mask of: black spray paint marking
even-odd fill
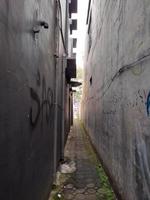
[[[40,100],[40,98],[37,92],[32,88],[30,88],[30,95],[32,99],[36,105],[37,109],[36,114],[35,112],[33,116],[33,109],[31,106],[30,111],[30,121],[31,125],[33,128],[36,127],[37,124],[40,117],[40,115],[42,115],[42,119],[41,124],[43,124],[44,114],[46,119],[47,124],[49,123],[51,114],[52,114],[53,98],[53,93],[51,89],[51,88],[48,87],[47,89],[45,79],[43,76],[42,85],[42,100]],[[41,85],[41,81],[40,74],[38,71],[37,82],[37,86],[40,87]]]

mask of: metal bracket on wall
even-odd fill
[[[37,34],[39,34],[41,30],[42,26],[44,29],[48,29],[49,27],[48,23],[44,21],[41,21],[37,23],[33,28],[34,39],[36,39]]]

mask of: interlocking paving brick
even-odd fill
[[[97,200],[97,198],[95,194],[90,194],[92,195],[87,195],[85,196],[85,200]]]
[[[78,121],[76,121],[74,126],[72,130],[69,135],[65,150],[65,157],[69,159],[67,160],[74,161],[76,164],[76,171],[75,171],[69,175],[69,177],[65,182],[63,187],[61,187],[61,193],[64,198],[64,200],[99,200],[102,198],[97,198],[97,193],[98,195],[101,187],[100,183],[100,179],[97,173],[95,164],[96,163],[92,162],[91,154],[88,149],[90,145],[91,149],[91,145],[87,137],[83,136],[83,131],[80,126]],[[107,200],[104,197],[103,200]]]
[[[89,183],[91,184],[87,184],[87,188],[94,188],[95,186],[95,184],[93,183]]]
[[[77,188],[76,193],[80,194],[85,192],[85,191],[84,187],[83,189],[78,189]]]
[[[75,200],[85,200],[85,195],[83,194],[77,194],[74,199]]]
[[[65,188],[70,189],[72,189],[74,186],[71,184],[69,184],[65,186]]]
[[[90,194],[92,194],[96,193],[96,190],[92,188],[91,188],[86,191]]]
[[[70,194],[66,194],[64,195],[65,199],[66,200],[72,200],[74,196],[75,195]]]
[[[63,192],[65,193],[65,199],[69,198],[67,197],[72,198],[72,200],[81,200],[83,199],[96,200],[96,196],[94,196],[96,193],[97,189],[95,189],[95,186],[100,187],[100,181],[98,175],[97,177],[96,169],[94,163],[91,162],[91,159],[89,154],[86,148],[89,144],[89,142],[85,140],[84,140],[79,123],[75,123],[75,125],[71,132],[70,131],[69,139],[68,139],[65,151],[65,156],[71,160],[74,160],[76,163],[76,167],[77,167],[76,171],[72,174],[72,178],[68,181]],[[66,198],[66,192],[70,193],[71,194],[67,196]],[[70,189],[69,190],[65,190],[68,189]],[[69,191],[72,190],[72,194],[71,191]]]

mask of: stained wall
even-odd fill
[[[149,26],[150,22],[150,2],[146,0],[142,1],[138,0],[117,0],[113,1],[109,0],[93,0],[90,7],[87,28],[85,70],[84,91],[82,103],[82,119],[86,128],[90,135],[91,139],[97,150],[118,192],[123,199],[133,200],[150,199],[150,157],[149,153],[150,147],[150,135],[149,131],[150,127],[150,83],[149,79],[150,71],[150,30]]]
[[[62,84],[56,84],[56,80],[61,81],[65,81],[60,70],[57,74],[57,69],[64,52],[61,38],[59,48],[61,49],[58,53],[59,58],[55,55],[56,51],[56,31],[56,2],[53,0],[22,0],[2,0],[0,4],[0,81],[0,199],[31,200],[47,200],[50,192],[55,170],[54,167],[58,165],[58,161],[55,157],[57,152],[59,159],[61,151],[59,146],[55,147],[55,131],[61,135],[61,130],[55,130],[62,126],[59,118],[57,121],[56,127],[54,122],[58,115],[62,120],[62,104],[59,103],[64,96],[58,97],[59,101],[56,102],[56,85],[59,92]],[[38,23],[42,21],[48,23],[49,28],[46,29]],[[62,8],[62,12],[66,13],[65,2]],[[67,23],[64,20],[66,16],[64,13],[63,24]],[[55,148],[59,147],[59,151],[55,152]],[[63,69],[62,63],[59,68]],[[63,25],[64,33],[66,27]],[[58,113],[56,114],[56,109]]]

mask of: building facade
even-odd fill
[[[86,51],[85,67],[84,90],[82,105],[82,119],[86,128],[97,151],[120,199],[129,200],[150,200],[150,156],[149,152],[150,148],[150,108],[150,83],[149,79],[150,71],[150,31],[149,27],[150,21],[150,1],[128,0],[118,0],[114,1],[104,0],[90,0],[87,18],[87,28]]]
[[[71,15],[71,8],[76,7],[77,1],[57,0],[25,0],[27,1],[14,0],[2,1],[0,4],[0,67],[1,71],[0,76],[0,170],[0,199],[4,199],[9,200],[13,199],[18,200],[47,200],[59,161],[63,156],[64,145],[72,122],[72,95],[70,82],[67,82],[66,68],[70,67],[68,63],[68,33],[70,28],[69,21],[69,15]]]

